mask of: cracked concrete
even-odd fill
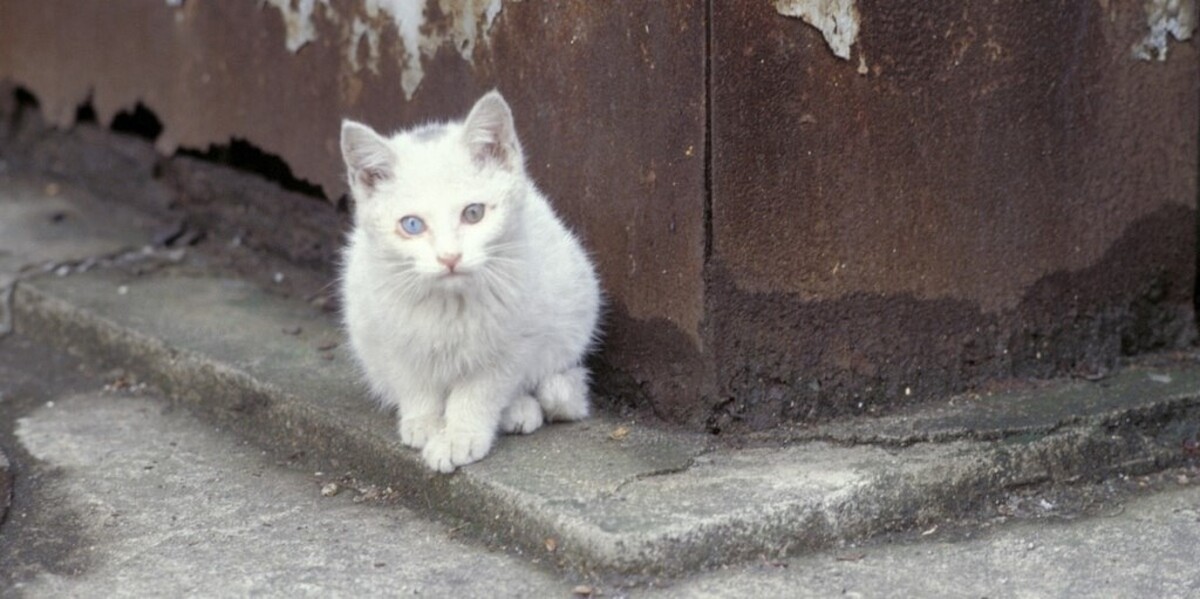
[[[335,471],[315,473],[231,436],[151,394],[101,389],[96,376],[54,376],[13,374],[37,361],[71,369],[70,359],[55,358],[15,337],[0,347],[5,432],[0,437],[20,450],[26,481],[0,545],[0,594],[30,597],[95,596],[122,597],[167,596],[281,596],[343,594],[366,596],[567,596],[570,581],[536,565],[538,560],[497,552],[457,538],[451,523],[437,522],[387,500],[371,500],[350,490],[326,498],[320,491],[323,483],[342,475]],[[47,549],[48,537],[68,538],[70,543]]]
[[[1049,596],[1192,596],[1200,586],[1191,558],[1199,531],[1200,487],[1191,483],[1200,473],[1194,469],[1168,473],[1156,495],[1124,498],[1081,520],[1058,512],[1065,499],[1052,495],[1009,496],[996,502],[1003,512],[1025,503],[1037,519],[1000,527],[993,519],[965,529],[943,520],[886,543],[851,543],[823,552],[786,559],[763,555],[751,562],[633,589],[612,581],[581,578],[546,568],[548,552],[520,554],[483,547],[462,534],[461,524],[436,520],[346,483],[334,497],[322,497],[321,488],[332,481],[347,483],[340,471],[316,471],[302,462],[249,444],[135,384],[124,390],[77,361],[17,335],[0,341],[0,445],[13,450],[22,483],[9,521],[0,527],[0,596],[295,596],[299,594],[386,596],[568,597],[579,584],[608,597]],[[1120,478],[1137,487],[1146,481]]]
[[[533,554],[553,545],[553,562],[581,571],[667,576],[754,558],[806,552],[953,517],[976,509],[991,495],[1024,485],[1112,473],[1145,472],[1184,460],[1179,446],[1195,436],[1200,368],[1186,359],[1131,369],[1095,383],[1071,381],[1022,393],[964,399],[893,417],[837,423],[803,437],[754,443],[742,449],[710,437],[599,417],[582,423],[549,426],[529,436],[505,437],[488,458],[451,476],[433,474],[395,438],[393,416],[377,409],[353,374],[336,322],[328,313],[297,296],[229,272],[203,251],[190,251],[178,261],[155,262],[155,269],[98,268],[26,277],[17,283],[14,304],[17,333],[51,344],[65,346],[107,368],[118,367],[163,390],[169,401],[259,444],[283,452],[303,452],[364,482],[390,488],[407,505],[467,520],[484,535]],[[140,247],[152,239],[149,231],[97,212],[85,229],[57,228],[53,213],[34,211],[0,179],[0,254],[22,257],[16,264],[81,257],[81,250],[56,250],[59,235],[73,248]],[[35,239],[8,232],[38,226],[48,233]],[[56,197],[67,203],[89,199],[61,189]],[[13,185],[27,195],[47,187]],[[814,441],[818,434],[840,442]],[[11,261],[0,272],[14,273]]]
[[[764,559],[741,568],[705,573],[667,589],[647,592],[646,597],[1006,597],[1194,597],[1200,594],[1200,572],[1195,567],[1193,547],[1200,542],[1200,487],[1185,486],[1133,501],[1102,516],[1083,520],[1052,519],[968,534],[964,539],[933,525],[906,542],[888,545],[848,547],[835,551],[787,560]]]

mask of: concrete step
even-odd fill
[[[480,545],[456,531],[458,523],[429,518],[426,513],[401,506],[385,491],[365,493],[340,471],[310,469],[304,460],[263,450],[166,401],[128,375],[99,371],[43,344],[15,335],[0,339],[0,444],[11,450],[19,481],[9,519],[0,529],[0,597],[217,597],[280,596],[570,597],[573,587],[585,582],[539,566],[539,559]]]
[[[466,519],[491,535],[580,571],[654,576],[679,574],[753,558],[806,552],[888,531],[912,529],[969,511],[1004,490],[1037,483],[1152,470],[1185,460],[1200,421],[1200,368],[1190,359],[1157,358],[1096,381],[1066,381],[1027,391],[964,397],[884,418],[855,420],[734,442],[601,416],[582,423],[550,426],[528,436],[506,436],[488,458],[448,476],[428,472],[416,453],[398,444],[392,416],[377,409],[356,377],[334,317],[300,296],[283,293],[258,277],[231,272],[226,263],[203,250],[140,249],[151,244],[157,223],[58,182],[51,195],[44,181],[0,177],[0,276],[15,281],[11,317],[20,334],[76,352],[104,365],[126,369],[179,404],[264,446],[306,453],[358,479],[393,490],[410,504]],[[220,249],[226,240],[215,237],[206,243]]]

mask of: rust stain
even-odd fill
[[[913,1],[612,3],[570,0],[550,11],[539,3],[442,0],[406,4],[376,0],[291,0],[272,3],[164,3],[0,0],[0,75],[32,90],[52,124],[71,127],[79,104],[90,99],[102,124],[141,102],[163,122],[158,149],[204,148],[236,137],[282,159],[298,177],[320,185],[332,201],[344,192],[336,139],[343,115],[393,128],[462,115],[477,95],[498,85],[513,105],[531,173],[594,253],[610,305],[604,348],[595,361],[599,393],[693,426],[729,421],[750,428],[893,407],[1006,376],[1050,376],[1133,352],[1185,343],[1192,328],[1200,59],[1193,44],[1173,44],[1168,59],[1151,65],[1129,59],[1129,49],[1147,34],[1147,15],[1139,3],[1022,1],[939,6]],[[817,6],[834,24],[824,29],[779,14],[783,4]],[[321,236],[315,216],[290,244]]]
[[[1134,8],[1113,24],[1094,3],[1073,4],[1071,10],[1042,10],[1030,3],[933,9],[926,5],[858,2],[864,25],[874,33],[858,43],[883,66],[877,78],[855,78],[811,43],[813,36],[764,10],[728,7],[717,10],[714,109],[717,130],[725,132],[714,139],[714,248],[727,262],[739,286],[751,292],[790,292],[805,300],[829,300],[860,292],[968,300],[987,313],[1014,308],[1033,284],[1048,272],[1080,270],[1095,264],[1129,224],[1167,203],[1191,207],[1196,200],[1185,179],[1158,157],[1195,144],[1195,111],[1177,109],[1196,100],[1195,49],[1163,70],[1113,68],[1125,54],[1128,27],[1141,19]],[[744,43],[774,28],[782,28],[774,51],[744,54]]]

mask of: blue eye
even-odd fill
[[[399,227],[403,233],[412,236],[420,235],[426,228],[424,221],[418,217],[409,215],[401,218],[399,222]]]
[[[478,223],[483,217],[485,213],[485,206],[480,203],[473,203],[465,207],[462,213],[462,221],[471,224]]]

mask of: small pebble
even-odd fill
[[[318,351],[328,351],[334,349],[338,346],[338,342],[334,341],[327,341],[317,346]]]
[[[321,495],[325,497],[331,497],[337,495],[340,491],[339,485],[335,482],[330,482],[321,487]]]
[[[593,587],[586,585],[578,585],[571,590],[572,594],[576,596],[590,597],[594,592]]]
[[[302,328],[299,326],[293,326],[291,327],[286,327],[282,329],[282,333],[289,335],[298,335],[302,332]]]
[[[125,295],[127,294],[129,290],[128,286],[124,285],[122,285],[117,288],[117,293],[120,295]]]

